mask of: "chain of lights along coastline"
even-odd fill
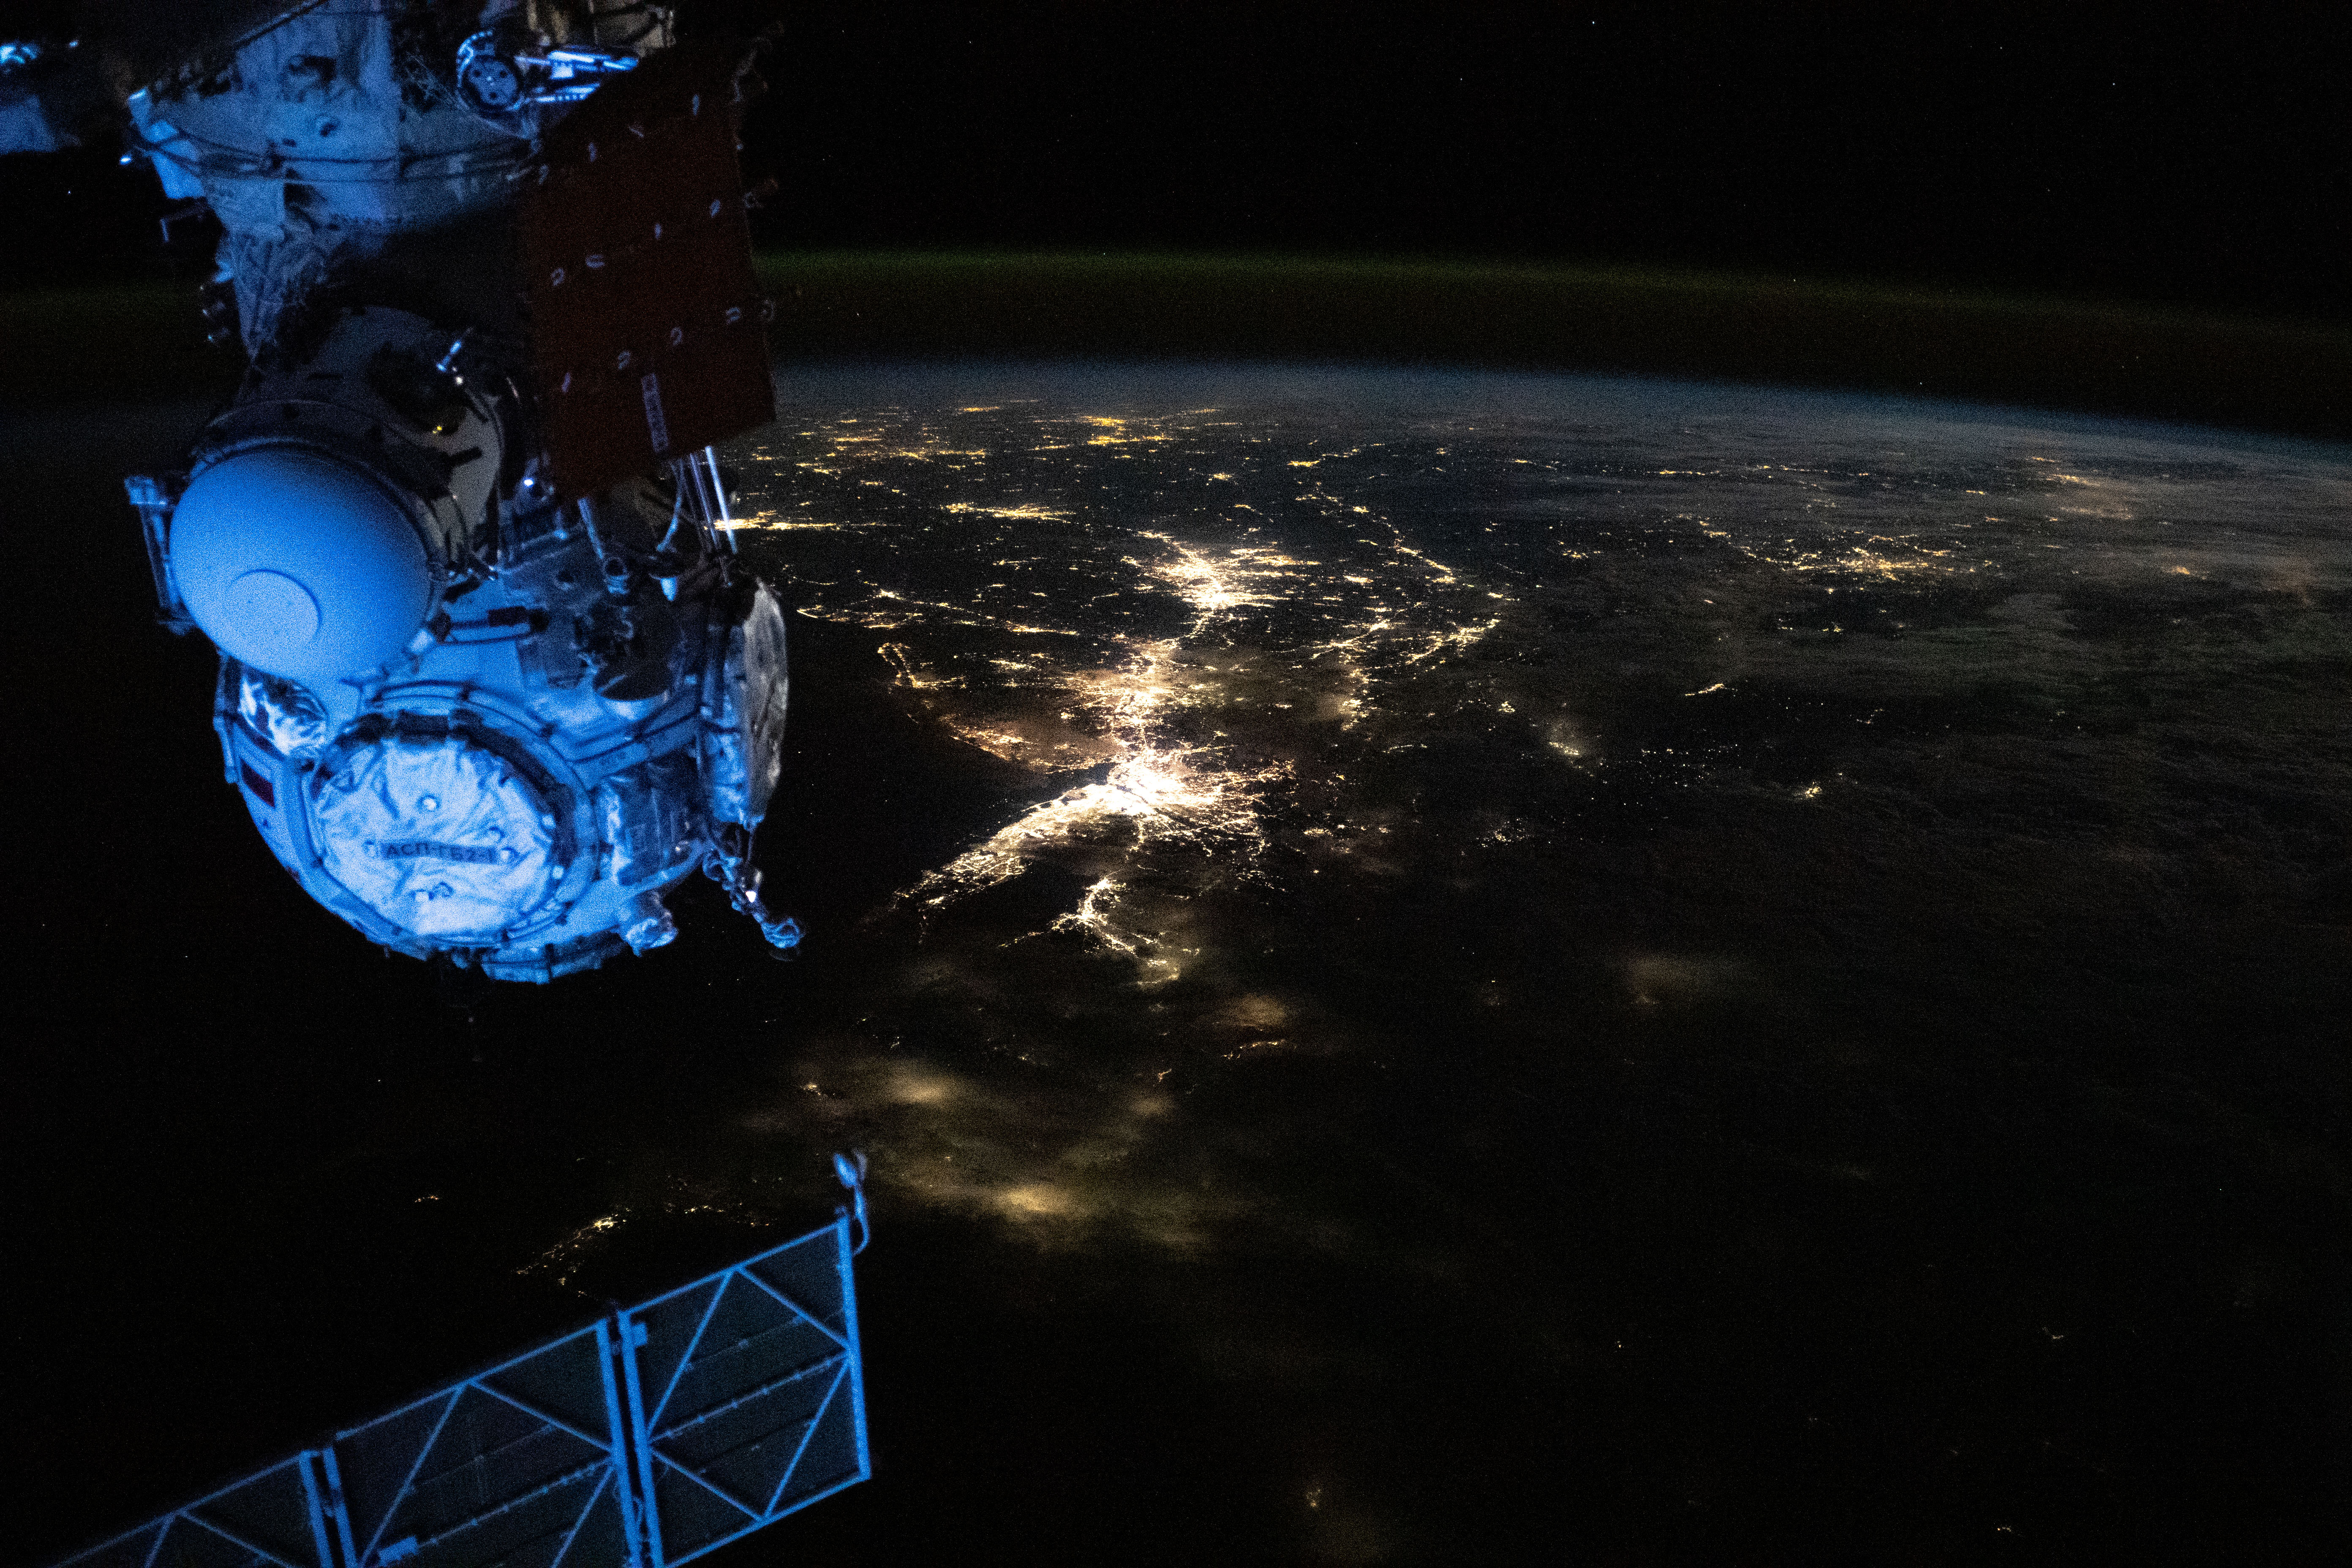
[[[1663,383],[1202,364],[783,367],[783,419],[729,448],[742,555],[790,613],[795,700],[759,864],[811,940],[787,966],[697,883],[677,910],[690,940],[553,986],[498,988],[450,1013],[255,857],[234,796],[151,783],[205,773],[212,735],[80,699],[79,655],[45,666],[50,732],[153,751],[150,773],[85,773],[49,800],[43,941],[63,963],[132,959],[119,988],[27,995],[36,1037],[84,1043],[29,1058],[18,1137],[29,1277],[75,1267],[102,1233],[144,1263],[120,1291],[27,1300],[28,1486],[86,1493],[70,1534],[139,1514],[108,1477],[143,1476],[157,1508],[204,1489],[185,1432],[261,1456],[572,1322],[787,1237],[835,1199],[807,1150],[865,1147],[886,1247],[867,1254],[877,1480],[796,1520],[793,1549],[904,1558],[1055,1531],[1097,1557],[1525,1558],[1570,1537],[1624,1559],[1991,1541],[2309,1543],[2336,1458],[2347,871],[2347,453],[2337,447],[2008,410]],[[10,450],[56,456],[55,505],[93,511],[190,408],[25,420]],[[110,890],[145,879],[214,889],[249,920],[127,926]],[[159,692],[208,688],[201,650],[157,637]],[[65,1419],[90,1401],[150,1414],[132,1430]],[[161,1021],[239,1016],[217,1037]]]
[[[1240,1073],[1280,1057],[1382,1058],[1417,1025],[1369,1006],[1368,972],[1400,960],[1463,1005],[1462,1027],[1549,1038],[1570,1057],[1656,1016],[1804,1016],[1842,990],[1903,985],[1895,951],[1858,932],[1931,884],[1981,909],[1985,963],[2037,963],[2009,949],[2065,902],[2170,898],[2211,852],[2198,775],[2179,747],[2223,724],[2246,776],[2304,795],[2345,769],[2341,728],[2296,702],[2278,659],[2341,660],[2349,468],[2335,450],[1965,407],[1636,382],[1261,369],[788,370],[782,425],[737,446],[742,551],[810,620],[867,634],[903,696],[1022,798],[866,913],[858,941],[897,952],[894,973],[840,1033],[797,1037],[793,1098],[745,1114],[772,1131],[851,1123],[885,1152],[876,1179],[908,1199],[1003,1217],[1057,1245],[1108,1230],[1186,1249],[1259,1220],[1328,1236],[1336,1217],[1302,1211],[1246,1174],[1258,1132],[1188,1127],[1164,1081]],[[2271,844],[2273,896],[2293,902],[2328,850],[2315,832]],[[1834,834],[1870,844],[1860,881],[1775,858]],[[2231,668],[2279,700],[2242,733],[2212,698]],[[1822,1023],[1820,1050],[1855,1062],[1902,1049]],[[1366,932],[1442,892],[1453,923]],[[1835,1179],[1871,1180],[1871,1160],[1790,1155]],[[2036,858],[2067,868],[2060,882],[2016,880]],[[1604,906],[1615,929],[1568,929]]]

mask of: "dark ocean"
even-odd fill
[[[218,773],[209,649],[159,632],[121,475],[184,451],[199,406],[13,416],[3,443],[27,589],[8,631],[19,685],[16,1039],[7,1113],[12,1561],[40,1563],[494,1358],[829,1219],[835,1149],[869,1155],[877,1240],[858,1262],[876,1477],[711,1561],[1775,1561],[2326,1557],[2352,1515],[2352,1072],[2351,449],[1931,403],[1633,381],[1218,365],[983,364],[788,369],[778,424],[731,447],[742,554],[796,613],[786,773],[759,847],[772,897],[812,931],[803,959],[780,965],[705,883],[679,894],[676,946],[551,986],[463,991],[364,945],[278,871]]]

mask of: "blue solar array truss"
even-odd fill
[[[852,1218],[845,1213],[831,1226],[612,1316],[356,1427],[68,1561],[73,1568],[665,1568],[689,1561],[870,1476],[852,1267]]]

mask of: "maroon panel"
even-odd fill
[[[533,365],[554,489],[565,500],[593,493],[667,458],[757,427],[773,418],[773,391],[730,110],[740,49],[705,44],[667,51],[601,87],[543,137],[543,172],[520,205],[519,251],[531,324]]]

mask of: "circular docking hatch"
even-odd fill
[[[315,842],[328,874],[386,921],[422,938],[499,942],[547,901],[561,880],[563,866],[557,849],[557,816],[543,793],[501,755],[460,735],[420,737],[394,734],[352,745],[316,776],[310,803]]]

